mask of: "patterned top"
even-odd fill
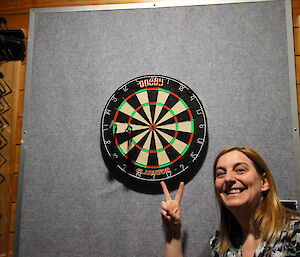
[[[291,226],[289,230],[285,229],[282,231],[280,236],[274,243],[266,245],[266,242],[262,242],[258,247],[255,253],[254,257],[300,257],[300,220],[295,220],[291,222]],[[218,237],[217,238],[216,234],[211,237],[210,241],[211,251],[211,257],[242,257],[242,251],[241,247],[239,248],[230,248],[227,252],[223,254],[219,254],[216,250],[217,241]]]

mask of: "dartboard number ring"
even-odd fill
[[[105,152],[119,170],[131,176],[140,180],[155,181],[159,181],[171,178],[189,170],[192,165],[199,157],[205,143],[207,134],[207,122],[203,106],[197,95],[187,86],[181,82],[170,77],[159,75],[146,75],[135,78],[129,81],[118,88],[108,101],[103,112],[101,122],[101,139]]]

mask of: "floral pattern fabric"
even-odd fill
[[[284,229],[281,233],[280,237],[273,243],[267,245],[265,241],[259,245],[253,257],[300,257],[300,220],[295,220],[291,222],[290,229]],[[239,248],[230,248],[226,253],[220,254],[216,251],[216,247],[218,238],[217,233],[210,238],[211,253],[211,257],[242,257],[242,251],[241,247]]]

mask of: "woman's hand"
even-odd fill
[[[166,200],[166,201],[161,202],[161,206],[162,208],[161,212],[165,226],[167,226],[167,228],[176,226],[181,224],[181,213],[180,206],[181,200],[183,196],[184,187],[184,183],[180,181],[178,192],[174,199],[171,198],[170,194],[166,185],[164,181],[159,184],[161,184]]]

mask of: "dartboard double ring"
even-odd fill
[[[199,157],[206,141],[207,133],[207,122],[203,106],[197,95],[186,85],[179,81],[170,77],[159,75],[145,75],[133,79],[120,86],[108,101],[104,109],[101,122],[101,141],[104,147],[106,153],[116,166],[118,170],[140,180],[159,181],[171,178],[189,170]]]

